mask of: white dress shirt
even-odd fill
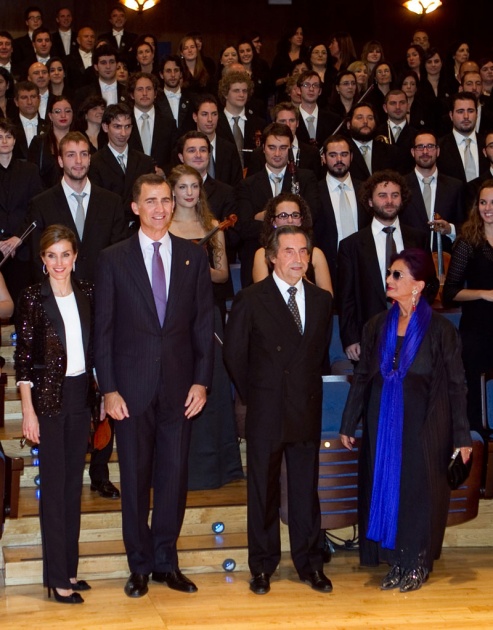
[[[471,140],[470,147],[471,154],[473,158],[475,167],[475,177],[479,177],[479,152],[477,139],[475,131],[469,135],[471,136],[464,136],[458,132],[453,128],[453,134],[458,147],[462,162],[465,170],[465,159],[464,155],[465,149],[465,141],[468,137]]]
[[[291,286],[295,286],[297,290],[295,297],[299,312],[303,331],[305,330],[306,313],[305,312],[305,298],[303,282],[301,278],[295,285],[290,285],[279,277],[274,270],[272,277],[282,296],[286,303],[287,304],[290,297],[288,290]]]
[[[123,155],[123,160],[125,168],[126,169],[128,165],[128,143],[125,148],[122,152],[117,151],[108,141],[108,147],[112,153],[115,157],[119,164],[121,166],[119,158],[120,155]]]
[[[233,117],[239,116],[238,124],[243,137],[245,137],[245,123],[247,119],[244,108],[241,113],[233,115],[226,109],[224,109],[224,113],[227,119],[230,126],[232,133],[234,124]]]
[[[166,282],[166,295],[169,296],[170,277],[171,267],[172,244],[170,236],[168,232],[159,240],[162,244],[159,250],[163,263]],[[154,253],[153,240],[148,237],[141,229],[138,231],[139,241],[143,256],[146,269],[151,286],[152,288],[152,260]]]
[[[22,114],[19,114],[20,120],[23,126],[26,137],[28,147],[29,147],[34,137],[38,132],[39,121],[39,117],[37,115],[34,119],[29,119],[25,118]]]
[[[66,342],[66,351],[67,363],[65,376],[72,377],[85,373],[86,368],[80,317],[74,292],[64,297],[55,296],[56,302],[62,317],[64,325]]]
[[[115,104],[119,103],[118,102],[117,80],[110,84],[105,83],[99,80],[100,90],[101,88],[101,94],[105,101],[106,101],[107,105]]]
[[[314,117],[313,123],[315,131],[316,133],[317,127],[319,109],[317,104],[312,113],[307,112],[300,106],[299,108],[299,112],[302,117],[306,127],[308,129],[307,117],[312,116]]]
[[[342,182],[334,177],[329,173],[326,174],[326,182],[333,208],[338,235],[338,247],[342,237],[342,227],[340,211],[340,197],[341,193],[339,187],[339,183],[344,183],[347,188],[345,190],[351,206],[352,214],[356,231],[358,230],[358,223],[357,200],[353,182],[349,174],[347,175],[346,179]]]
[[[180,103],[181,95],[181,89],[176,92],[169,91],[171,90],[164,89],[164,93],[167,99],[177,126],[178,126],[179,107]]]
[[[68,31],[62,31],[60,30],[58,31],[64,48],[65,54],[68,55],[70,54],[71,50],[70,51],[71,45],[71,40],[72,32],[70,28]]]
[[[80,48],[78,52],[79,52],[85,70],[86,69],[94,64],[92,64],[92,51],[88,52],[86,52],[81,49]]]
[[[434,219],[436,198],[438,169],[435,168],[434,173],[429,177],[432,177],[432,181],[430,182],[431,198],[431,206],[432,212],[428,216],[428,221],[433,221]],[[424,176],[415,168],[415,173],[420,187],[421,193],[423,196],[424,186],[424,181],[423,183]],[[452,242],[455,241],[456,235],[456,229],[454,224],[450,223],[449,224],[451,228],[451,233],[446,235]],[[431,239],[431,247],[432,243],[433,239]]]
[[[386,288],[386,244],[387,234],[382,230],[388,226],[381,224],[375,217],[372,221],[371,228],[374,240],[384,288]],[[395,222],[388,227],[396,227],[395,231],[393,232],[393,236],[396,247],[397,253],[400,253],[404,248],[402,234],[398,217],[396,217]]]
[[[82,203],[84,208],[84,213],[86,219],[87,213],[90,197],[91,191],[91,184],[88,178],[84,187],[84,188],[80,193],[69,186],[64,176],[61,181],[62,188],[66,197],[69,208],[75,223],[76,214],[78,205],[77,199],[73,195],[74,193],[78,195],[85,193]]]
[[[275,181],[272,181],[271,175],[274,177],[281,177],[280,185],[280,189],[282,190],[283,182],[286,171],[287,166],[284,167],[279,173],[275,173],[270,170],[267,164],[265,167],[266,169],[273,196],[274,198],[275,194]]]
[[[148,112],[144,112],[149,116],[148,120],[150,132],[151,146],[152,144],[152,139],[154,134],[155,114],[155,107],[153,106]],[[142,135],[141,131],[144,120],[143,121],[142,115],[145,113],[134,106],[134,115],[139,133],[140,137]]]
[[[38,109],[40,117],[44,119],[46,119],[46,115],[48,102],[50,94],[48,89],[44,94],[40,94],[40,104]]]

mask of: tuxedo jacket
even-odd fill
[[[13,157],[27,161],[29,149],[24,128],[20,119],[19,114],[11,120],[16,126],[16,141],[13,153]],[[49,127],[49,122],[38,117],[38,123],[36,136],[42,133],[46,133]]]
[[[104,393],[118,391],[126,402],[131,416],[140,415],[151,403],[159,386],[165,388],[168,406],[174,417],[183,417],[185,400],[192,384],[211,385],[214,350],[213,302],[209,263],[204,249],[190,242],[171,235],[172,251],[169,289],[164,325],[160,325],[151,286],[141,250],[138,233],[128,239],[102,252],[99,261],[96,282],[95,361],[100,389]]]
[[[273,197],[271,184],[265,167],[263,170],[241,181],[237,189],[237,195],[239,226],[241,240],[240,251],[242,286],[248,286],[252,280],[252,271],[255,252],[260,246],[259,238],[263,222],[255,219],[255,214],[263,210],[268,200]],[[320,208],[320,202],[317,181],[313,173],[302,169],[297,169],[297,175],[300,186],[300,196],[304,198],[310,207],[313,221],[317,220]],[[292,176],[286,170],[282,186],[282,192],[291,192]]]
[[[331,294],[303,280],[305,296],[305,330],[301,335],[291,313],[271,274],[266,279],[247,288],[237,294],[226,326],[223,354],[226,365],[241,399],[247,405],[246,438],[259,438],[277,442],[320,441],[322,389],[322,367],[327,355],[330,331],[332,300]]]
[[[61,183],[38,195],[32,199],[29,210],[28,222],[36,221],[37,226],[30,237],[31,255],[35,275],[42,279],[41,261],[39,255],[39,245],[41,235],[46,227],[55,224],[61,224],[70,228],[75,234],[78,245],[78,255],[74,274],[77,279],[83,279],[93,282],[96,275],[97,265],[97,259],[101,251],[108,246],[121,240],[126,237],[126,229],[121,200],[119,196],[96,185],[91,182],[91,192],[85,222],[82,241],[80,238]]]
[[[262,118],[254,114],[252,110],[246,109],[245,113],[246,117],[244,135],[244,166],[248,169],[252,152],[258,145],[261,134],[266,125],[266,121]],[[236,145],[231,127],[226,116],[222,110],[218,117],[218,123],[216,131],[217,135],[232,143],[235,148]]]
[[[475,201],[480,188],[483,183],[488,180],[492,180],[493,178],[490,167],[488,167],[479,177],[469,182],[466,187],[466,212],[468,213],[472,207],[472,206]]]
[[[405,125],[396,141],[392,132],[389,128],[387,121],[379,126],[376,131],[377,136],[381,135],[389,139],[389,144],[393,147],[396,160],[393,169],[402,174],[407,174],[414,168],[415,163],[411,153],[411,149],[414,145],[414,140],[418,130],[407,123]]]
[[[171,119],[175,126],[174,133],[174,138],[177,139],[187,132],[196,128],[192,115],[193,111],[193,101],[190,94],[185,91],[182,91],[179,103],[178,114],[178,124],[177,126],[169,102],[164,92],[160,91],[155,103],[155,107],[166,117]]]
[[[315,175],[317,180],[321,178],[323,172],[320,153],[315,145],[299,142],[298,147],[299,148],[296,166],[302,169],[311,170]],[[248,170],[248,176],[252,175],[260,171],[265,168],[265,156],[262,147],[257,147],[253,152],[250,160],[250,164]]]
[[[43,188],[37,167],[31,163],[13,158],[7,170],[0,173],[0,229],[3,239],[22,233],[21,227],[25,224],[28,213],[29,204],[32,198],[41,193]],[[29,245],[25,243],[16,250],[15,259],[27,261],[29,257]]]
[[[458,147],[453,133],[449,133],[439,139],[440,154],[437,159],[437,166],[439,171],[446,175],[456,178],[467,184],[464,167]],[[478,144],[479,164],[479,174],[484,173],[489,167],[489,161],[483,154],[482,150],[485,145],[485,137],[479,134],[476,134]]]
[[[133,212],[131,208],[132,196],[132,188],[137,178],[141,175],[147,174],[155,172],[154,167],[155,164],[153,158],[139,151],[129,148],[126,171],[124,173],[120,165],[108,145],[106,145],[92,156],[89,172],[89,179],[98,186],[118,195],[122,201],[126,224],[136,221],[137,217]]]
[[[314,236],[314,245],[318,247],[323,251],[328,263],[334,290],[336,290],[337,278],[337,267],[338,233],[334,210],[327,183],[325,178],[318,182],[318,186],[321,206],[321,210],[313,228]],[[361,186],[361,182],[352,180],[354,186],[357,202],[357,229],[359,230],[371,223],[372,218],[359,202],[358,192]]]
[[[128,59],[130,49],[135,42],[138,36],[136,33],[129,32],[124,29],[120,42],[120,46],[118,46],[116,38],[111,31],[105,33],[100,36],[100,38],[109,41],[111,46],[118,51],[119,55],[124,57],[124,58]]]
[[[318,115],[316,133],[316,142],[318,147],[320,148],[327,137],[332,134],[341,121],[341,118],[336,114],[330,111],[319,108]],[[304,120],[300,113],[299,124],[296,135],[300,142],[310,144],[310,138],[308,130]]]
[[[52,47],[51,50],[51,56],[57,56],[63,59],[65,59],[67,56],[59,30],[58,30],[51,34]],[[74,52],[77,52],[79,46],[77,42],[77,32],[73,29],[71,29],[71,38],[70,42],[69,55]]]
[[[231,186],[237,186],[243,177],[242,167],[236,145],[232,142],[216,134],[215,145],[216,143],[215,160],[215,179]]]
[[[167,172],[171,161],[171,153],[173,148],[176,131],[173,119],[163,115],[159,109],[155,106],[155,116],[152,139],[151,150],[151,156],[155,163],[161,168]],[[129,139],[129,147],[135,150],[143,153],[143,148],[139,130],[140,120],[136,120],[132,114],[132,132]]]
[[[68,56],[64,58],[68,82],[72,89],[77,91],[82,87],[94,82],[95,77],[93,65],[89,65],[87,69],[86,69],[79,51],[79,47],[77,45]],[[83,102],[79,99],[78,101],[79,105]]]
[[[233,187],[213,178],[208,175],[205,180],[203,186],[206,194],[209,207],[217,220],[221,222],[232,214],[237,214],[235,192]],[[239,229],[237,225],[226,229],[225,236],[228,260],[230,262],[234,262],[239,244],[240,240]]]
[[[338,256],[338,304],[341,342],[344,348],[361,341],[362,330],[365,323],[373,316],[387,308],[386,294],[382,279],[371,224],[341,241]],[[407,226],[400,224],[405,249],[413,246],[426,250],[429,246],[429,237],[420,231]]]
[[[95,80],[88,84],[83,86],[76,90],[75,95],[75,110],[77,111],[87,97],[93,95],[102,96],[102,92],[98,78],[95,76]],[[117,94],[118,102],[124,102],[130,105],[129,97],[124,86],[117,82]],[[84,73],[85,75],[90,68],[89,67]]]
[[[36,60],[36,56],[34,50],[32,41],[27,32],[25,35],[13,40],[13,44],[12,61],[18,64],[26,65],[28,63],[34,63]]]
[[[379,170],[390,169],[395,169],[396,163],[395,149],[383,142],[373,140],[371,154],[372,174]],[[355,142],[351,139],[349,139],[350,146],[353,156],[350,169],[350,173],[352,178],[363,182],[367,180],[371,175],[361,152]]]
[[[455,225],[457,235],[459,235],[462,223],[467,219],[465,204],[465,186],[461,181],[438,172],[436,194],[434,210],[445,220]],[[414,170],[405,177],[411,192],[411,198],[400,214],[399,218],[401,223],[419,230],[426,234],[429,241],[432,236],[434,237],[433,250],[437,250],[436,236],[428,224],[428,217],[419,182]],[[450,252],[452,248],[452,241],[446,236],[442,236],[443,250]]]

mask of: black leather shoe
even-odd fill
[[[50,589],[52,588],[48,587],[48,598],[51,598],[51,592],[53,591],[54,598],[58,603],[69,604],[80,604],[85,602],[79,593],[74,592],[67,596],[63,596],[59,594],[56,588]]]
[[[333,588],[331,581],[326,577],[323,571],[315,571],[315,572],[308,574],[302,578],[301,578],[303,582],[309,585],[313,589],[320,592],[327,593],[332,592]]]
[[[120,493],[118,489],[108,480],[104,481],[98,482],[91,482],[90,489],[93,491],[97,491],[101,497],[115,499],[120,498]]]
[[[429,576],[428,571],[421,567],[412,569],[408,569],[404,571],[400,582],[399,587],[400,592],[408,592],[420,589],[422,585],[426,582]]]
[[[73,591],[86,591],[91,589],[91,586],[84,580],[77,580],[77,582],[73,583],[71,583],[71,587]]]
[[[261,574],[254,575],[250,581],[250,589],[254,594],[260,595],[267,594],[270,590],[270,575],[266,573],[259,573]]]
[[[191,593],[197,592],[198,588],[192,581],[182,574],[180,570],[178,569],[172,572],[152,572],[152,580],[159,583],[166,583],[169,588],[182,592]]]
[[[398,587],[401,581],[402,577],[402,573],[401,569],[399,565],[394,565],[387,574],[382,581],[381,586],[381,590],[389,590]]]
[[[136,573],[131,573],[124,588],[125,594],[130,597],[136,598],[144,596],[148,591],[148,575]]]

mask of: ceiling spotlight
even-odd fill
[[[441,6],[442,4],[441,0],[408,0],[402,4],[410,11],[420,15],[431,13]]]
[[[158,4],[160,0],[120,0],[121,3],[126,7],[141,13],[153,7]]]

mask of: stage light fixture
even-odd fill
[[[441,0],[408,0],[402,4],[410,11],[420,15],[428,14],[434,11],[442,5]]]

